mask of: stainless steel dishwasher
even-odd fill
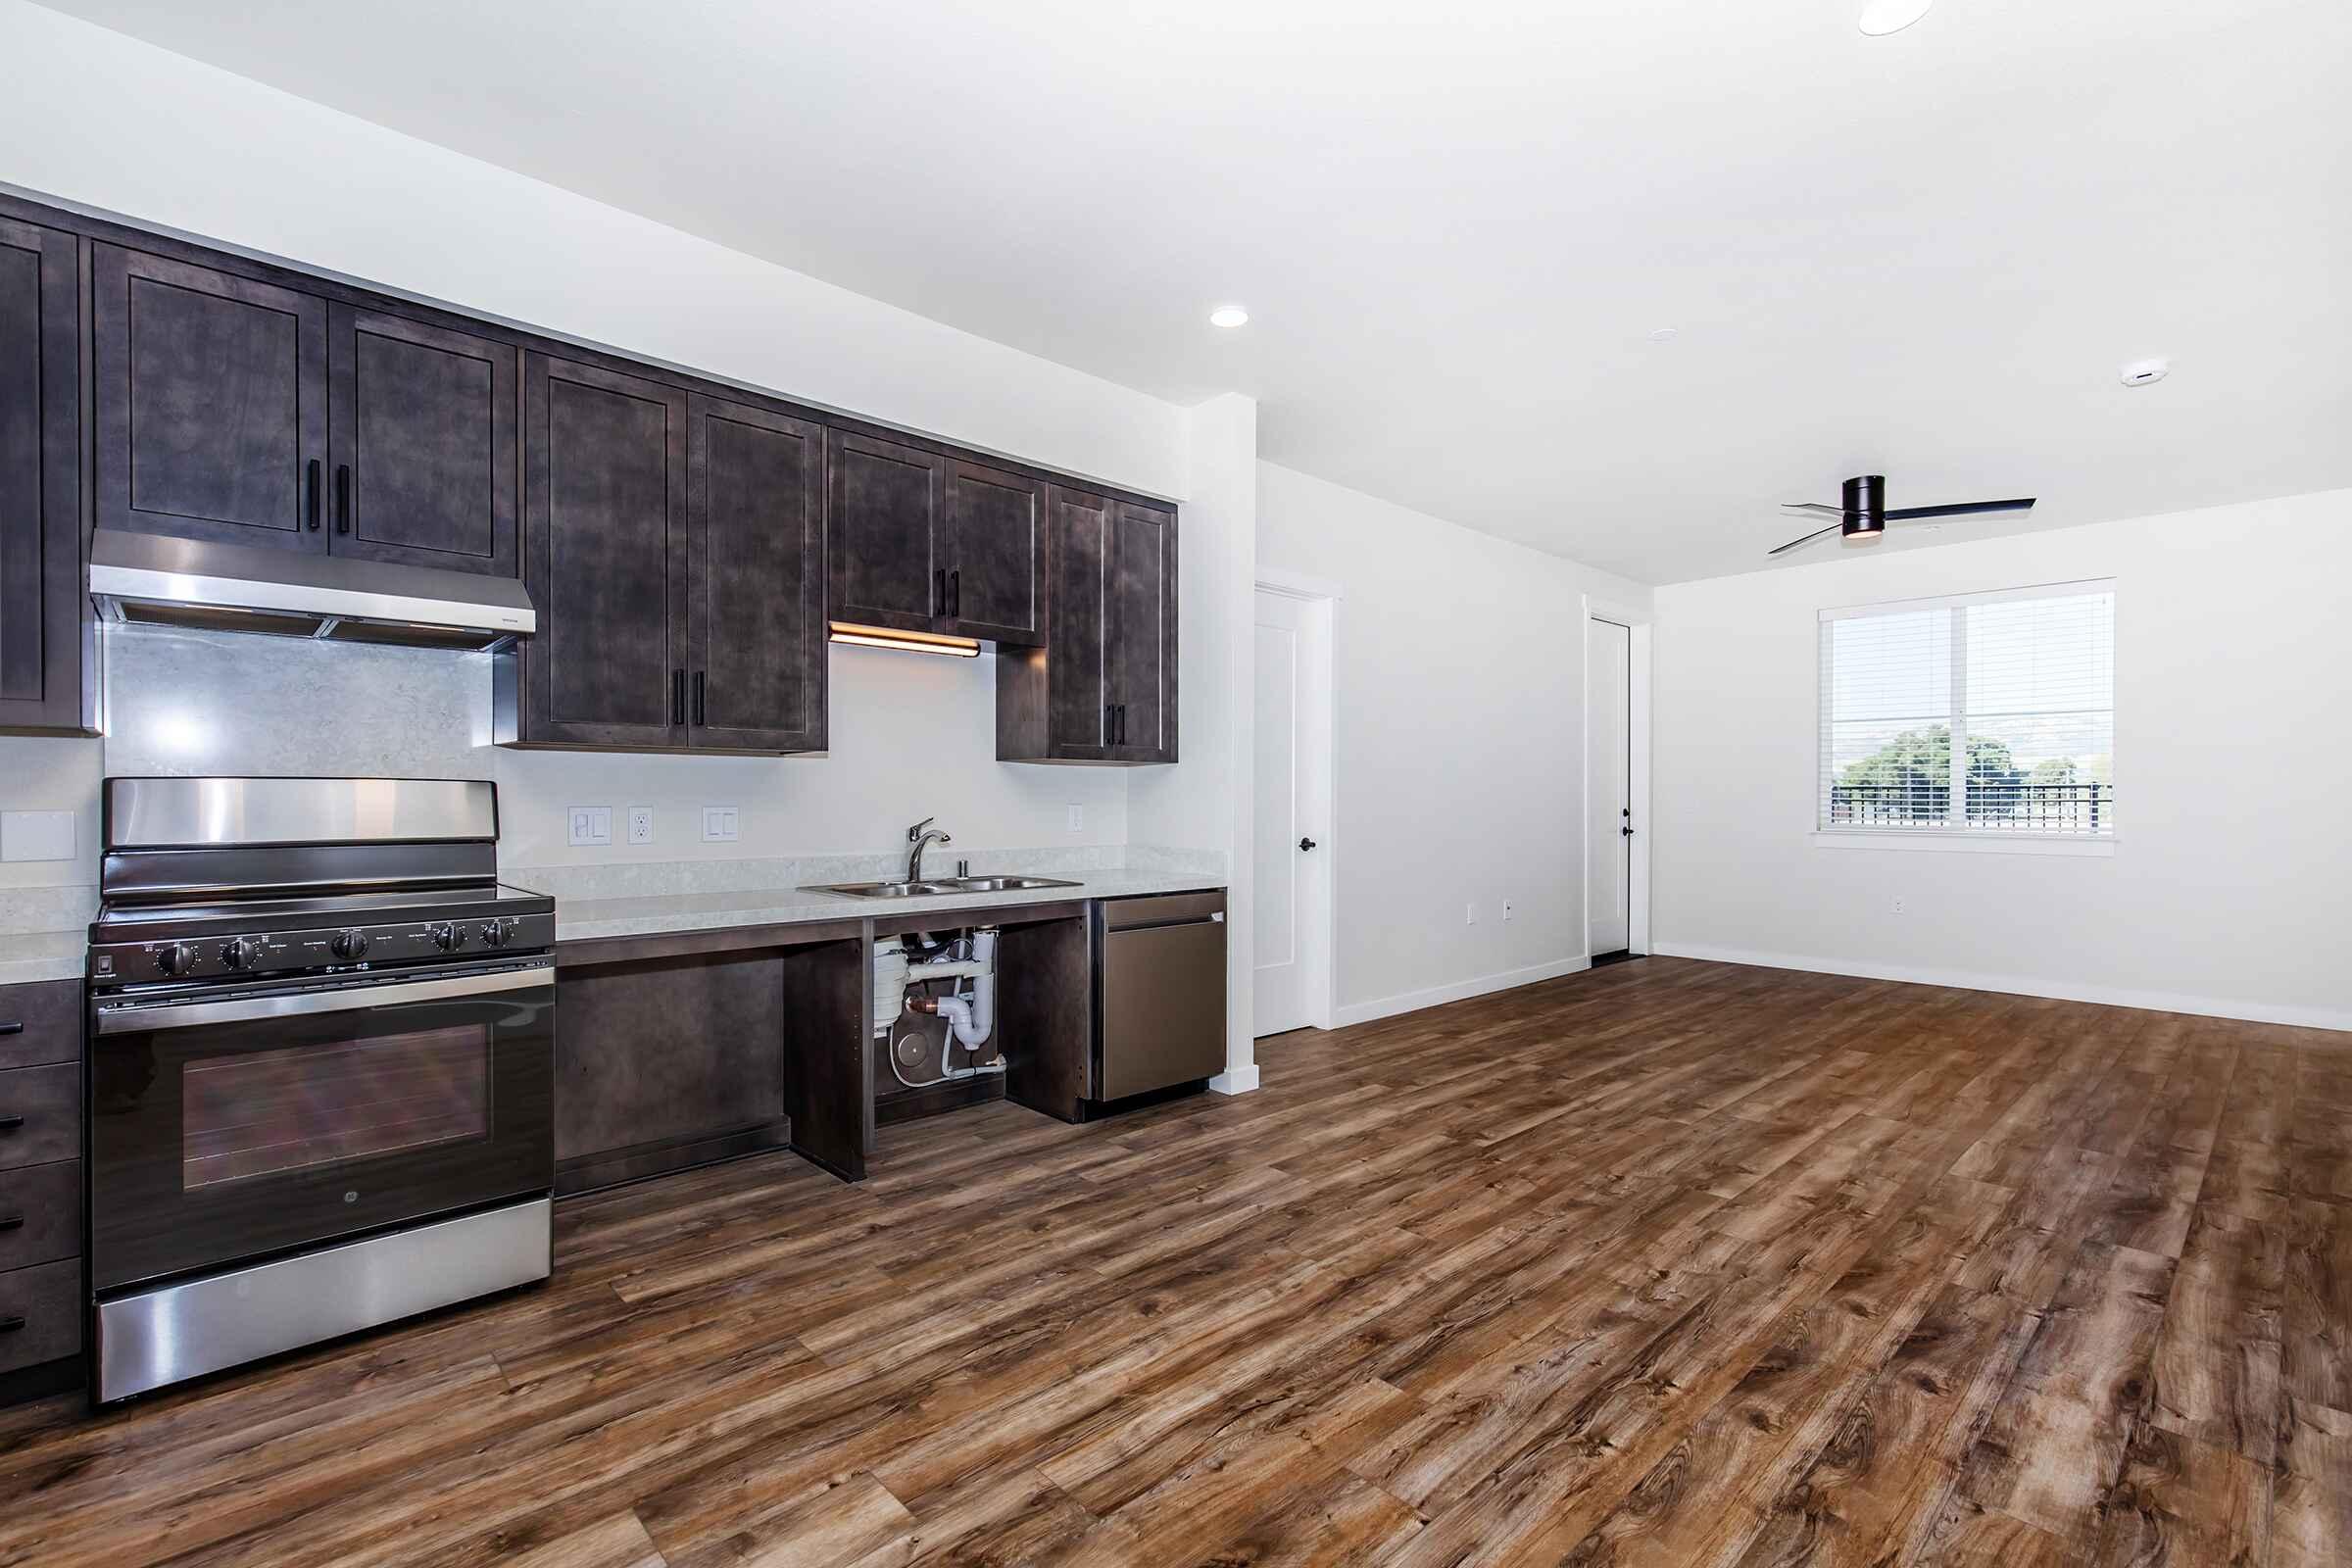
[[[1098,976],[1095,1078],[1098,1101],[1109,1102],[1212,1077],[1225,1069],[1227,944],[1223,891],[1102,901],[1098,906]]]

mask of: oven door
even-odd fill
[[[99,1295],[550,1190],[553,1164],[552,1055],[555,975],[552,959],[435,967],[321,987],[317,980],[221,994],[220,989],[94,1000],[89,1040],[91,1285]]]

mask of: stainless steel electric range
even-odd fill
[[[495,785],[481,781],[323,778],[112,778],[105,782],[101,910],[91,928],[87,982],[87,1176],[96,1399],[103,1402],[549,1276],[553,1147],[554,901],[497,883]]]

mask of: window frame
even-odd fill
[[[2106,594],[2121,601],[2116,578],[2093,578],[1823,608],[1817,612],[1814,676],[1815,721],[1810,841],[1818,848],[2101,857],[2114,856],[2120,837],[2112,825],[2094,833],[1941,826],[1909,828],[1831,826],[1827,820],[1826,806],[1832,785],[1829,735],[1833,719],[1829,640],[1824,630],[1837,620],[1957,609],[1978,605]],[[1952,757],[1967,756],[1966,649],[1964,638],[1956,635],[1953,648]],[[1951,790],[1952,817],[1965,820],[1967,767],[1956,767]]]

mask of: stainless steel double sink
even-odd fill
[[[887,899],[986,893],[1081,886],[1080,882],[1030,876],[1006,875],[807,886],[800,891],[821,892],[858,898]]]

